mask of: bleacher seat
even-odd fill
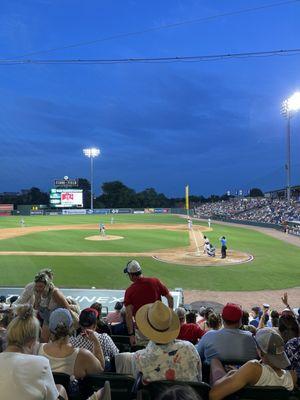
[[[136,380],[130,375],[105,372],[100,374],[94,375],[87,375],[86,377],[79,381],[80,394],[82,399],[85,399],[92,395],[94,392],[103,387],[104,387],[105,381],[108,381],[110,383],[111,395],[112,400],[132,400],[132,389]]]
[[[67,392],[69,391],[70,381],[70,377],[68,374],[59,372],[53,372],[53,377],[56,384],[60,384],[61,385],[65,388]]]
[[[111,335],[111,338],[121,353],[124,352],[131,352],[130,337],[131,336],[115,335]]]
[[[145,348],[145,346],[135,345],[137,346],[131,346],[130,341],[130,336],[118,335],[111,335],[111,337],[113,341],[121,353],[126,352],[134,352]]]

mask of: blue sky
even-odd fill
[[[101,156],[95,162],[95,191],[98,195],[103,181],[119,180],[138,191],[150,186],[169,196],[184,196],[184,186],[189,183],[192,195],[222,194],[229,190],[257,187],[267,190],[284,187],[285,133],[286,122],[280,114],[281,101],[300,88],[300,55],[189,63],[88,65],[0,65],[0,140],[0,191],[14,191],[34,186],[48,191],[53,184],[53,180],[64,176],[89,178],[89,161],[82,154],[82,148],[93,146],[101,148]],[[28,55],[41,51],[193,19],[205,17],[279,2],[260,0],[163,0],[116,0],[112,1],[90,0],[6,0],[1,3],[0,28],[1,58],[54,59],[155,57],[182,56],[300,48],[300,2],[170,28],[44,53]],[[292,184],[300,184],[300,115],[292,119]]]

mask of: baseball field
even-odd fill
[[[291,288],[300,286],[300,248],[259,232],[239,227],[213,224],[210,231],[205,223],[194,221],[193,230],[189,231],[185,219],[172,215],[148,214],[122,215],[114,215],[113,225],[109,215],[47,216],[38,216],[24,217],[25,227],[20,226],[20,217],[6,217],[0,219],[0,266],[1,286],[21,286],[31,281],[36,272],[43,267],[51,266],[55,273],[55,283],[61,287],[92,287],[114,289],[122,289],[128,287],[128,279],[122,272],[127,261],[134,258],[140,262],[146,275],[158,277],[171,288],[180,287],[184,289],[226,291],[249,291]],[[203,253],[203,235],[207,235],[217,249],[216,258],[211,258]],[[228,240],[228,256],[225,261],[220,259],[220,248],[219,237],[225,235]],[[99,233],[99,222],[106,224],[106,236],[102,237]]]

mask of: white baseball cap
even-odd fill
[[[124,273],[136,273],[141,271],[142,270],[140,265],[138,261],[134,260],[132,260],[128,262],[124,270]]]

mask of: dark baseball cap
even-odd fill
[[[99,316],[98,311],[92,308],[87,308],[83,310],[82,310],[79,316],[79,324],[83,327],[88,327],[95,324],[97,322],[98,314]]]

